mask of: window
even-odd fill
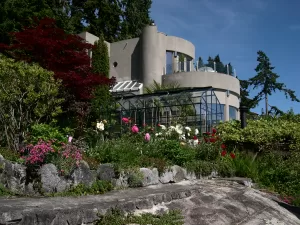
[[[237,119],[237,108],[233,107],[234,106],[229,106],[229,118],[230,120],[234,120]]]

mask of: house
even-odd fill
[[[118,84],[111,90],[114,92],[123,92],[130,91],[138,94],[142,94],[143,88],[152,84],[154,80],[162,84],[168,84],[177,83],[182,87],[191,88],[212,87],[220,105],[223,116],[222,120],[239,119],[240,93],[240,83],[236,76],[223,73],[216,72],[216,68],[205,67],[197,68],[198,64],[195,61],[195,46],[190,42],[179,37],[170,36],[158,31],[157,26],[154,24],[144,27],[142,34],[139,38],[135,38],[112,43],[106,42],[109,51],[110,63],[110,76],[116,77]],[[78,35],[83,38],[86,42],[93,44],[99,38],[87,32],[84,32]]]

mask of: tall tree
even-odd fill
[[[150,10],[152,4],[152,0],[123,0],[122,3],[122,8],[124,8],[124,11],[122,16],[121,33],[121,37],[122,39],[126,39],[138,37],[140,36],[145,25],[150,25],[150,23],[154,21],[152,21],[149,14],[150,14],[149,10]]]
[[[0,0],[0,43],[10,44],[10,39],[9,32],[17,32],[22,30],[23,26],[28,26],[34,22],[34,17],[39,19],[47,17],[55,18],[59,27],[69,32],[73,32],[73,27],[70,21],[68,16],[69,10],[69,6],[68,1],[64,0],[21,0],[23,1],[15,0]]]
[[[103,0],[88,0],[84,5],[85,20],[88,24],[88,31],[92,33],[97,36],[104,35],[104,39],[109,42],[113,42],[119,39],[121,28],[122,6],[119,0],[109,0],[111,1]]]
[[[132,38],[135,38],[140,36],[144,27],[152,22],[149,15],[152,2],[151,0],[113,0],[109,1],[105,0],[88,0],[83,4],[84,18],[85,21],[88,25],[88,31],[98,36],[102,33],[106,41],[111,42]]]
[[[267,116],[269,112],[268,107],[269,105],[268,100],[268,96],[272,95],[275,91],[283,91],[286,97],[288,98],[288,97],[293,101],[295,101],[300,102],[300,101],[296,96],[294,91],[290,89],[287,89],[286,85],[283,83],[278,82],[277,80],[280,76],[274,72],[273,71],[275,67],[272,66],[270,61],[266,54],[262,51],[257,52],[258,56],[257,58],[258,64],[255,70],[257,73],[257,75],[249,79],[249,83],[251,86],[252,84],[254,89],[260,89],[259,93],[254,97],[259,101],[263,99],[265,100],[265,112]]]
[[[250,110],[254,108],[258,105],[259,101],[255,98],[250,98],[249,93],[249,81],[245,80],[240,80],[240,93],[241,103],[239,103],[243,106],[246,106],[248,108],[248,112],[250,112]]]
[[[220,59],[219,53],[214,59],[214,61],[216,64],[216,71],[220,73],[224,73],[226,70],[226,66],[224,66],[224,65]]]
[[[197,63],[198,63],[197,67],[198,65],[198,68],[200,68],[204,66],[204,65],[203,61],[201,57],[199,57]]]
[[[113,104],[111,104],[113,101],[111,93],[109,91],[110,86],[108,85],[101,85],[95,89],[93,101],[92,99],[92,111],[94,119],[98,119],[102,120],[105,119],[109,119],[106,117],[111,116],[111,115]],[[108,48],[105,42],[104,43],[104,38],[102,34],[101,33],[99,40],[95,42],[92,54],[92,66],[93,72],[102,76],[110,77],[109,76],[109,59]]]
[[[109,77],[109,59],[108,48],[104,40],[104,38],[102,34],[101,34],[98,41],[95,42],[94,47],[92,53],[92,66],[93,72],[99,74],[103,74],[104,76]]]

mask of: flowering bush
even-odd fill
[[[57,150],[53,145],[54,141],[47,141],[41,140],[36,144],[30,144],[21,150],[22,157],[25,161],[25,164],[32,166],[41,166],[47,163],[54,163],[60,169],[65,172],[69,172],[71,168],[75,165],[79,166],[79,164],[82,159],[82,154],[80,150],[76,146],[71,143],[72,138],[69,137],[69,143],[65,143],[61,142],[61,147]]]

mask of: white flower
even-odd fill
[[[196,146],[198,145],[199,141],[198,139],[194,140],[193,141],[193,145]]]
[[[191,128],[189,127],[185,127],[185,130],[189,132],[191,131]]]
[[[96,128],[101,131],[105,130],[104,129],[104,124],[101,120],[101,122],[97,122]]]
[[[175,130],[177,129],[173,126],[170,126],[169,129],[173,131],[174,130]]]
[[[199,133],[199,131],[196,127],[195,131],[195,135],[198,135]]]
[[[186,140],[185,135],[180,135],[179,139],[182,140]]]
[[[160,126],[162,130],[166,130],[166,126],[164,125],[160,125]]]
[[[177,133],[181,135],[183,133],[182,129],[182,125],[178,124],[177,126],[176,124],[175,130]]]
[[[190,133],[187,133],[188,138],[190,135]]]
[[[156,133],[155,136],[161,136],[163,134],[160,132],[158,133]]]

